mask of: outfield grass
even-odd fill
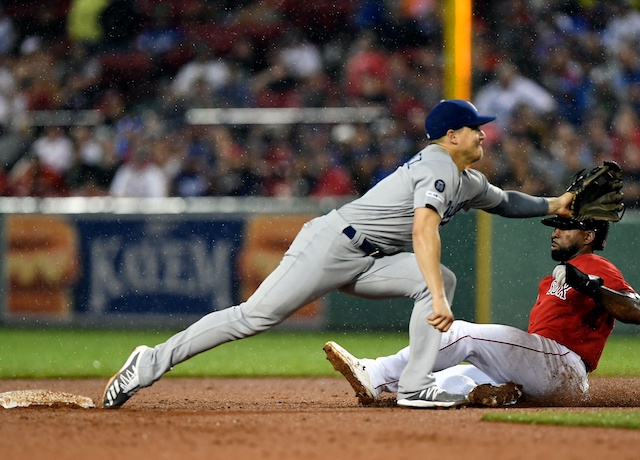
[[[335,332],[290,332],[270,331],[261,335],[230,343],[204,353],[175,367],[167,376],[251,376],[336,376],[335,372],[326,360],[322,347],[327,340],[334,340],[343,345],[357,356],[372,357],[394,353],[407,344],[406,334],[381,332],[377,333]],[[57,378],[108,377],[119,368],[134,347],[141,344],[154,345],[170,337],[174,331],[149,332],[139,331],[0,329],[0,378]],[[640,362],[637,358],[640,347],[640,337],[614,336],[609,340],[599,367],[594,375],[609,376],[640,376]]]
[[[220,376],[224,377],[245,376],[249,377],[272,376],[335,376],[335,372],[326,359],[322,347],[329,340],[334,340],[361,356],[391,354],[405,346],[407,339],[405,334],[394,333],[292,332],[270,331],[257,336],[226,344],[195,357],[175,367],[167,376]],[[134,347],[141,344],[152,346],[172,336],[172,331],[154,332],[128,331],[0,329],[0,379],[25,378],[81,378],[88,377],[107,378],[119,369]]]
[[[637,357],[640,353],[640,336],[634,335],[622,335],[620,336],[612,336],[608,341],[597,369],[593,374],[599,376],[617,376],[640,377],[640,362]]]

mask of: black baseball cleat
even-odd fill
[[[109,381],[105,389],[103,396],[103,408],[117,408],[121,406],[131,398],[136,392],[140,390],[140,385],[138,369],[138,361],[143,354],[151,348],[143,345],[135,348],[123,366]]]

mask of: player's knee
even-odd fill
[[[254,331],[257,333],[265,331],[270,329],[281,323],[284,319],[282,318],[271,315],[249,315],[244,318],[245,323]]]
[[[454,272],[449,269],[443,265],[441,265],[441,269],[445,291],[446,291],[447,298],[451,301],[453,297],[457,283],[457,278]]]
[[[445,266],[441,264],[441,269],[443,280],[445,284],[445,286],[449,285],[453,286],[454,289],[457,283],[457,278],[454,272],[449,269]]]
[[[239,306],[240,322],[248,335],[254,335],[258,333],[263,332],[281,323],[285,319],[273,313],[273,311],[266,311],[265,309],[251,308],[245,302]]]

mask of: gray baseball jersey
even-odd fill
[[[426,322],[432,312],[431,296],[414,254],[409,252],[395,252],[411,245],[414,208],[432,206],[442,217],[442,225],[461,209],[494,207],[502,201],[503,191],[489,184],[481,173],[468,169],[460,173],[447,152],[440,147],[431,144],[360,198],[304,225],[277,267],[245,302],[207,315],[184,330],[140,356],[138,370],[141,387],[149,386],[175,365],[195,355],[226,342],[257,334],[274,326],[308,303],[336,289],[358,296],[377,299],[404,297],[414,301],[409,330],[411,355],[400,379],[398,397],[412,395],[434,384],[433,374],[427,371],[433,368],[440,342],[440,332]],[[445,267],[441,266],[447,299],[452,303],[456,282],[455,275]],[[371,246],[377,246],[389,255],[384,257],[372,256]]]
[[[488,182],[484,175],[474,169],[466,169],[460,174],[449,153],[441,147],[434,144],[424,149],[361,197],[341,207],[338,211],[346,221],[366,235],[370,240],[389,252],[394,252],[412,245],[412,234],[414,209],[429,206],[436,210],[442,218],[441,226],[445,224],[461,209],[468,210],[472,208],[487,209],[495,207],[503,200],[504,192]]]

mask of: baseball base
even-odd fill
[[[57,392],[41,389],[33,390],[19,390],[0,393],[0,405],[6,409],[18,407],[28,407],[34,405],[43,406],[41,405],[52,406],[57,405],[76,406],[83,408],[95,408],[93,401],[89,398],[84,396],[61,392]]]

